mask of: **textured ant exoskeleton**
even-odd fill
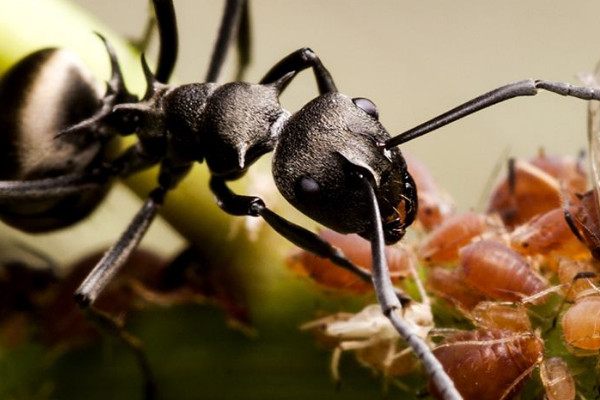
[[[102,200],[109,187],[106,177],[92,178],[92,173],[114,158],[117,148],[113,139],[122,131],[127,122],[114,117],[111,109],[118,104],[135,102],[139,99],[127,90],[114,49],[102,36],[98,35],[104,43],[110,59],[112,74],[104,92],[75,55],[63,49],[49,48],[37,51],[22,59],[5,74],[0,82],[0,123],[2,155],[0,163],[0,219],[18,229],[30,232],[44,232],[69,226],[89,215]],[[166,83],[173,70],[177,45],[174,10],[171,3],[158,0],[154,2],[160,34],[161,49],[169,49],[161,52],[155,78]]]
[[[163,77],[153,75],[144,62],[148,90],[141,101],[121,102],[110,108],[109,118],[119,122],[118,133],[124,135],[136,132],[138,142],[107,166],[101,165],[82,177],[78,183],[94,183],[117,176],[125,176],[160,163],[158,186],[150,193],[143,206],[121,237],[89,275],[75,294],[82,307],[90,306],[140,241],[166,196],[185,176],[194,163],[206,160],[211,176],[210,187],[222,209],[228,214],[261,217],[278,232],[295,244],[352,270],[367,280],[373,280],[382,311],[422,360],[445,399],[460,398],[424,342],[407,327],[400,314],[401,302],[390,281],[384,250],[384,245],[399,241],[415,218],[417,210],[416,188],[397,146],[482,109],[514,97],[535,95],[539,88],[567,96],[600,100],[600,91],[556,82],[525,80],[496,89],[393,138],[378,121],[378,112],[373,103],[363,98],[350,98],[338,92],[333,80],[314,52],[305,48],[292,53],[274,66],[258,84],[236,82],[219,85],[210,74],[207,83],[176,86],[165,85]],[[289,202],[312,219],[341,233],[357,233],[372,241],[373,276],[351,263],[336,249],[311,232],[291,223],[269,210],[260,198],[234,194],[226,182],[238,179],[261,155],[274,150],[273,173],[277,187]],[[278,97],[296,74],[307,68],[313,68],[319,89],[319,96],[291,115],[280,107]],[[96,127],[97,117],[93,116],[65,130],[65,135]],[[53,179],[52,191],[68,190],[72,185]],[[229,26],[233,31],[237,23],[233,20]],[[223,53],[227,46],[226,42],[219,47]],[[217,72],[223,62],[216,61]]]

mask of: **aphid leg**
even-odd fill
[[[511,83],[493,90],[460,105],[438,116],[386,141],[385,146],[388,149],[399,145],[426,134],[464,117],[496,104],[516,97],[536,95],[540,89],[565,96],[576,97],[585,100],[600,100],[600,89],[589,87],[576,86],[566,83],[538,80],[527,79],[522,81]]]
[[[153,0],[154,11],[158,28],[159,38],[159,50],[158,63],[155,74],[156,80],[162,83],[168,82],[172,73],[176,62],[178,50],[178,37],[176,16],[172,0]]]
[[[383,312],[389,319],[400,335],[404,339],[415,354],[422,362],[432,381],[446,400],[455,400],[462,399],[453,382],[445,372],[442,365],[433,354],[430,348],[396,310],[402,306],[394,294],[385,255],[385,242],[379,207],[373,184],[363,172],[355,172],[361,182],[370,200],[372,213],[372,233],[373,281],[377,297]]]
[[[344,351],[357,350],[365,348],[370,346],[377,342],[378,339],[374,336],[370,338],[365,340],[343,341],[334,349],[332,356],[330,365],[332,377],[336,383],[336,386],[339,387],[341,383],[341,376],[339,372],[339,367],[341,356]]]
[[[312,68],[315,76],[320,94],[332,92],[337,92],[336,86],[330,73],[324,66],[317,55],[310,48],[303,48],[294,52],[287,56],[270,69],[260,82],[260,84],[267,84],[275,82],[290,72],[299,72],[307,68]]]
[[[229,214],[237,216],[248,216],[261,217],[276,231],[295,245],[320,257],[328,259],[337,265],[355,274],[364,281],[371,283],[373,278],[370,272],[353,264],[340,250],[310,231],[285,219],[268,209],[260,197],[237,195],[230,190],[223,179],[213,176],[210,181],[210,187],[217,200],[217,203],[222,210]],[[411,300],[398,290],[394,290],[395,295],[405,304]]]
[[[148,359],[140,342],[137,338],[128,333],[124,328],[122,323],[109,314],[102,311],[92,306],[82,309],[87,320],[94,324],[99,331],[115,338],[125,346],[132,351],[140,368],[142,375],[144,391],[143,400],[151,400],[155,398],[155,394],[156,386],[154,377]]]
[[[233,38],[238,36],[238,42],[240,53],[245,56],[240,57],[240,70],[237,74],[241,74],[249,61],[249,33],[248,8],[246,0],[227,0],[226,2],[216,42],[211,56],[209,68],[205,78],[205,82],[216,82],[220,74],[228,51]],[[247,37],[239,39],[240,28],[242,28],[242,33]],[[245,46],[248,46],[243,50],[241,48]]]

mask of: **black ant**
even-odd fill
[[[48,168],[31,177],[10,176],[0,186],[0,202],[25,215],[28,222],[13,224],[26,230],[48,216],[54,223],[43,229],[53,229],[69,223],[66,218],[80,219],[94,208],[96,204],[81,206],[82,216],[73,218],[65,212],[62,202],[85,199],[88,189],[99,190],[113,177],[125,177],[158,164],[160,168],[157,187],[151,192],[127,229],[88,276],[76,292],[76,299],[83,309],[90,311],[95,300],[138,244],[170,191],[185,177],[194,163],[205,161],[211,173],[210,188],[222,210],[232,215],[261,217],[278,232],[293,243],[353,271],[366,280],[372,280],[383,312],[423,362],[433,382],[447,399],[459,399],[460,395],[427,346],[406,324],[397,312],[408,299],[396,292],[391,283],[383,246],[399,241],[415,218],[417,207],[416,188],[397,146],[487,107],[515,97],[536,95],[539,89],[587,100],[600,100],[600,91],[591,88],[540,80],[525,80],[495,89],[393,138],[378,121],[378,110],[369,99],[351,98],[339,93],[331,76],[315,53],[307,48],[299,49],[281,60],[256,84],[238,82],[214,84],[223,61],[215,61],[215,75],[209,74],[205,83],[176,86],[166,85],[170,71],[176,54],[163,51],[155,75],[142,59],[147,86],[146,94],[138,101],[124,89],[115,56],[107,45],[113,66],[113,77],[99,107],[78,115],[69,107],[69,120],[51,125],[60,144],[85,140],[73,153],[92,145],[103,149],[104,136],[136,134],[138,142],[113,160],[107,160],[99,151],[88,161],[61,159],[67,164],[56,171]],[[374,275],[354,265],[334,247],[314,234],[272,212],[259,197],[237,195],[226,184],[240,178],[257,159],[274,150],[273,175],[278,189],[289,202],[312,219],[341,233],[357,233],[372,241]],[[309,68],[313,70],[320,95],[293,114],[282,109],[277,98],[298,73]],[[176,33],[171,1],[154,0],[163,50]],[[230,15],[243,15],[246,1],[230,1]],[[225,32],[234,33],[241,18],[225,19]],[[213,61],[226,51],[229,39],[218,43]],[[71,94],[64,92],[58,99],[56,109],[60,110]],[[31,209],[40,209],[36,217],[26,216]],[[22,167],[18,158],[10,165],[13,169]],[[43,204],[38,208],[29,205],[41,199]],[[8,116],[19,120],[20,114],[13,112]],[[49,198],[59,205],[43,203]]]

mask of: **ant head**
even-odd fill
[[[385,149],[383,144],[390,136],[377,119],[377,109],[371,101],[361,98],[353,99],[336,92],[329,92],[313,100],[287,121],[280,135],[273,162],[275,182],[281,192],[291,204],[316,221],[339,232],[348,233],[357,233],[370,240],[372,223],[368,197],[355,176],[359,173],[372,179],[380,208],[386,243],[396,243],[403,235],[405,227],[413,221],[416,211],[416,192],[413,181],[406,169],[406,165],[398,149]]]

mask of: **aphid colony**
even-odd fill
[[[420,210],[414,240],[388,249],[391,274],[408,283],[408,287],[422,287],[419,276],[424,276],[426,291],[420,289],[419,298],[405,307],[404,316],[428,343],[464,399],[512,399],[518,395],[529,380],[543,385],[529,384],[525,398],[572,399],[579,393],[584,398],[598,398],[598,383],[590,385],[589,374],[597,375],[596,360],[600,346],[600,291],[598,287],[597,238],[594,234],[600,219],[595,192],[586,192],[587,178],[582,158],[550,155],[541,150],[537,156],[529,160],[509,160],[507,173],[490,193],[487,212],[455,212],[450,200],[437,186],[427,169],[413,157],[405,157],[419,191]],[[343,372],[339,368],[340,355],[345,351],[352,351],[359,363],[379,373],[390,381],[411,382],[419,364],[375,306],[367,305],[357,313],[339,313],[309,322],[302,327],[315,333],[320,342],[334,347],[331,370],[334,379],[343,381]],[[363,294],[364,290],[352,276],[328,276],[326,262],[299,252],[289,258],[289,264],[329,290]],[[322,235],[346,252],[356,264],[370,268],[361,238],[336,235],[324,230]],[[426,389],[433,397],[441,398],[432,384]],[[410,375],[405,381],[397,377]]]

